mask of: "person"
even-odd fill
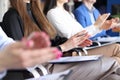
[[[1,26],[4,31],[7,35],[8,36],[14,39],[15,40],[20,40],[23,38],[21,37],[27,36],[34,31],[40,31],[40,29],[44,31],[48,34],[49,34],[49,35],[51,39],[53,44],[51,45],[56,46],[66,41],[68,39],[64,38],[64,39],[60,41],[59,39],[61,39],[58,35],[56,38],[56,34],[57,34],[54,28],[52,27],[48,27],[52,25],[50,24],[49,24],[45,17],[46,16],[42,16],[43,14],[41,12],[31,13],[31,7],[32,8],[33,8],[32,10],[36,10],[30,5],[32,4],[29,4],[29,0],[24,0],[25,2],[18,0],[14,2],[13,1],[15,0],[10,0],[11,6],[7,12],[5,14],[3,18],[2,25],[3,26]],[[78,45],[80,45],[84,47],[84,46],[88,46],[92,43],[91,42],[90,40],[85,40],[90,36],[87,34],[83,36],[77,37],[77,35],[80,35],[87,32],[83,31],[76,34],[76,35],[72,37],[65,43],[59,46],[63,46],[64,50],[62,48],[63,52],[71,49],[77,46]],[[35,19],[35,16],[31,16],[34,14],[35,15],[39,15],[39,20],[35,20],[38,18]],[[19,9],[18,8],[20,7],[15,6],[15,4],[22,5],[23,8]],[[40,5],[33,2],[32,3],[34,6],[35,4],[39,6]],[[81,44],[84,40],[87,43]],[[27,11],[26,10],[26,2],[27,4]],[[71,43],[72,46],[68,45]],[[13,19],[12,21],[10,20]],[[52,39],[55,38],[54,40]],[[18,13],[19,11],[19,15]],[[30,18],[29,16],[30,14]],[[43,21],[44,19],[44,23]],[[28,11],[28,14],[27,12]],[[19,17],[16,17],[17,16]],[[31,18],[33,19],[30,19]],[[24,24],[25,23],[27,24]],[[44,27],[41,27],[42,26]]]
[[[44,10],[47,15],[46,15],[50,23],[51,22],[57,30],[59,35],[62,36],[69,38],[69,36],[73,35],[78,32],[82,30],[83,29],[81,25],[65,10],[63,6],[64,4],[68,2],[68,0],[62,0],[64,1],[58,0],[54,0],[50,1],[46,1],[45,7],[46,6]],[[119,51],[120,49],[120,45],[118,44],[114,44],[110,45],[102,47],[89,50],[88,49],[88,53],[89,55],[98,54],[102,54],[106,56],[111,56],[109,57],[115,56],[120,57],[119,55],[120,55]],[[87,32],[88,30],[91,31],[91,35],[93,31],[96,30],[96,32],[99,31],[93,28],[96,26],[92,25],[87,28],[85,29],[88,29]],[[111,24],[114,20],[113,21],[111,20],[106,23],[102,25],[108,26],[112,25]],[[115,46],[118,47],[117,52],[115,50],[115,53],[113,52],[115,48]],[[47,7],[48,3],[52,4],[48,7],[48,10]],[[98,23],[99,23],[103,21],[97,22],[97,20],[95,24]],[[112,50],[110,51],[110,53],[108,49]],[[91,30],[89,29],[92,28]],[[113,55],[116,54],[118,55]],[[115,22],[117,22],[116,20]]]
[[[97,11],[99,10],[95,8],[94,5],[96,2],[96,0],[82,0],[82,5],[81,5],[77,8],[74,10],[74,14],[76,19],[84,28],[93,24],[94,24],[98,17],[101,15],[99,11]],[[103,31],[92,38],[93,39],[97,39],[97,37],[107,36],[107,35],[111,36],[112,35],[117,36],[120,34],[115,32],[109,32],[112,30],[106,30],[108,31],[104,30]]]
[[[48,2],[47,0],[46,2],[46,6],[44,10],[44,12],[46,15],[49,21],[54,25],[57,30],[59,35],[62,36],[64,36],[68,38],[75,34],[75,33],[79,32],[84,29],[79,23],[75,20],[73,15],[71,16],[72,13],[68,14],[70,13],[66,11],[63,5],[69,1],[61,1],[63,2],[57,1],[56,4],[50,5],[49,7],[47,6]],[[105,14],[101,16],[101,18],[99,17],[96,22],[92,25],[89,25],[91,26],[85,28],[85,30],[87,30],[91,36],[93,36],[98,33],[102,31],[102,30],[106,28],[107,29],[108,29],[112,26],[113,28],[114,24],[113,26],[112,22],[116,23],[119,21],[109,20],[105,21],[110,14]],[[58,16],[58,12],[59,13],[59,15],[62,14],[63,14],[65,15],[61,15],[59,18]],[[64,27],[63,26],[69,26],[69,30],[68,31],[67,27]],[[51,4],[55,2],[56,1],[53,1],[49,3],[51,3]],[[63,22],[66,22],[66,24],[63,24]],[[68,17],[69,19],[71,22],[68,21]],[[62,12],[60,14],[58,11]],[[76,26],[75,27],[75,28],[72,27]],[[60,28],[62,27],[63,27],[64,28]]]
[[[37,65],[37,64],[41,64],[53,59],[56,59],[57,57],[59,58],[61,53],[59,51],[57,48],[53,48],[49,47],[45,48],[40,48],[40,46],[36,46],[35,44],[39,44],[41,42],[38,42],[32,39],[33,40],[25,40],[25,39],[22,41],[16,41],[16,42],[12,39],[6,36],[6,35],[1,28],[0,26],[0,50],[1,48],[0,53],[0,79],[1,79],[5,76],[6,72],[6,70],[17,69],[23,69],[27,67],[31,67]],[[43,43],[46,43],[46,47],[48,43],[47,35],[46,37],[46,41]],[[44,33],[40,34],[42,33],[37,33],[38,35],[45,36]],[[43,56],[46,56],[46,58],[43,58]],[[38,38],[41,36],[37,37]],[[30,48],[35,48],[33,49]],[[33,58],[34,57],[36,58]]]
[[[82,44],[84,46],[90,45],[91,43],[88,38],[90,36],[84,31],[80,32],[77,34],[73,36],[69,39],[66,41],[65,39],[64,41],[61,39],[64,39],[59,37],[55,37],[56,35],[55,30],[49,22],[48,22],[41,9],[40,2],[40,0],[28,0],[29,3],[30,1],[30,5],[27,5],[29,9],[28,8],[28,14],[30,9],[30,13],[33,13],[28,15],[27,16],[26,5],[24,2],[24,0],[10,0],[12,6],[6,14],[8,15],[3,17],[8,19],[4,20],[11,25],[9,25],[5,24],[12,29],[14,29],[11,27],[17,27],[16,28],[16,30],[12,30],[15,32],[18,28],[19,27],[20,31],[19,29],[18,32],[23,32],[24,35],[22,36],[28,36],[31,32],[37,30],[35,31],[40,31],[40,30],[44,31],[49,35],[51,39],[56,38],[56,40],[53,40],[52,41],[52,45],[56,46],[60,45],[61,48],[63,52],[69,50],[77,45],[81,45]],[[104,78],[111,74],[115,71],[116,73],[116,70],[115,69],[119,67],[119,65],[117,61],[113,58],[106,57],[108,58],[100,58],[100,59],[96,61],[84,62],[73,63],[59,64],[48,64],[47,63],[46,68],[50,74],[56,73],[67,70],[71,69],[73,70],[68,80],[74,80],[72,79],[81,80],[96,80]],[[12,26],[12,25],[15,24],[20,26],[14,26]],[[82,36],[80,35],[84,33],[86,33],[86,34]],[[57,40],[62,41],[61,43],[57,41]],[[17,6],[13,4],[17,4],[19,6]],[[93,74],[87,74],[91,72]],[[99,72],[98,74],[94,74],[97,72]],[[11,19],[15,19],[13,20],[11,22]],[[111,71],[111,67],[113,70]],[[109,73],[108,73],[110,70],[111,72]],[[11,13],[11,16],[7,16],[10,15]],[[18,16],[19,18],[15,17]],[[36,26],[36,30],[35,28]],[[107,64],[107,68],[106,66]],[[88,67],[89,65],[89,69]],[[23,10],[20,10],[21,9]],[[11,18],[12,17],[14,18]],[[4,30],[5,32],[5,29]]]

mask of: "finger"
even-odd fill
[[[49,61],[53,59],[56,59],[57,57],[57,59],[61,57],[62,55],[62,53],[56,48],[49,48],[45,49],[41,49],[41,51],[35,51],[33,55],[31,57],[29,61],[31,60],[31,64],[33,65],[34,64],[38,64],[43,63]],[[38,52],[39,52],[39,53],[38,54]]]
[[[52,55],[54,59],[57,58],[61,57],[62,55],[62,53],[56,48],[44,48],[40,49],[34,50],[34,55],[32,52],[31,57],[32,58],[37,58],[44,57],[48,55]]]
[[[101,15],[101,19],[104,20],[106,20],[110,15],[110,13],[106,13],[106,14]]]
[[[8,48],[10,49],[14,48],[15,49],[23,48],[23,49],[31,47],[34,45],[33,41],[16,41],[16,42],[9,45]]]
[[[117,22],[119,22],[120,21],[119,17],[116,17],[115,20]]]
[[[87,35],[86,33],[85,35],[77,37],[78,39],[78,41],[84,41],[88,39],[89,37],[88,33]]]
[[[82,46],[83,46],[83,47],[92,45],[92,41],[90,40],[86,40],[81,44],[79,45]]]
[[[88,31],[84,30],[80,32],[79,32],[73,36],[77,37],[81,36],[87,33],[87,32]]]
[[[43,32],[36,32],[32,33],[28,39],[31,40],[33,40],[35,44],[34,48],[35,47],[36,48],[42,48],[49,47],[51,45],[50,40],[48,36],[48,35]]]

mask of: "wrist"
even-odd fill
[[[65,46],[63,45],[59,45],[60,50],[63,52],[67,51],[65,50]]]
[[[61,51],[62,51],[61,47],[59,46],[56,47]]]
[[[7,68],[6,67],[5,63],[6,63],[3,58],[3,54],[5,53],[0,53],[0,72],[2,72],[6,71]]]
[[[94,29],[98,31],[101,31],[103,29],[99,26],[94,24]]]

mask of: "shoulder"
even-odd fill
[[[58,9],[60,8],[54,8],[50,10],[49,10],[47,14],[47,18],[49,19],[54,18],[58,18],[58,16],[60,16],[62,14],[60,10]]]
[[[3,19],[6,18],[12,18],[18,16],[18,13],[15,9],[11,8],[4,14]]]
[[[59,9],[57,8],[52,8],[54,9],[50,9],[47,14],[47,15],[52,14],[58,13],[59,11]]]
[[[82,4],[77,8],[74,10],[81,11],[82,11],[86,8],[84,4]]]
[[[82,4],[77,8],[75,9],[74,13],[84,14],[85,10],[86,11],[85,7],[86,8],[84,4]]]
[[[100,14],[99,10],[96,8],[95,7],[95,12],[99,13]]]

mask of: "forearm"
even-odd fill
[[[0,80],[6,75],[6,70],[5,63],[6,63],[3,58],[2,55],[3,53],[0,52]]]
[[[88,33],[89,35],[90,33],[91,37],[95,36],[96,34],[101,32],[103,30],[101,30],[94,25],[92,25],[90,26],[85,28],[85,29]]]
[[[0,52],[0,72],[2,72],[6,71],[6,65],[7,63],[4,57],[5,56],[4,53]],[[6,54],[6,56],[7,56],[7,55]]]
[[[4,78],[7,72],[5,71],[1,72],[0,73],[0,80],[2,80],[3,76]]]

